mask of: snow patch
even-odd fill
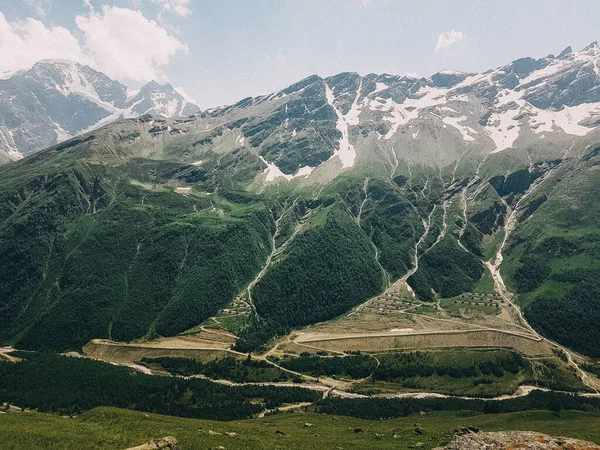
[[[453,70],[446,69],[440,71],[439,74],[446,75],[463,75],[466,73],[462,72]]]
[[[8,128],[4,127],[0,127],[0,135],[6,147],[6,152],[11,159],[16,160],[21,159],[24,157],[22,153],[18,151],[12,133]]]
[[[470,134],[478,134],[475,130],[468,126],[460,124],[468,119],[466,116],[452,117],[446,117],[442,118],[442,121],[446,124],[455,128],[460,132],[462,136],[465,141],[475,141],[475,138]]]
[[[596,76],[600,76],[600,68],[598,64],[600,57],[600,48],[596,45],[592,45],[581,51],[573,54],[571,56],[574,60],[580,62],[589,63],[593,66]]]
[[[513,102],[516,102],[522,98],[523,92],[519,91],[509,90],[504,90],[498,94],[496,106],[499,107],[504,106]]]
[[[362,106],[358,101],[362,87],[362,78],[359,84],[357,91],[356,96],[350,109],[344,117],[348,125],[354,126],[359,124],[359,116],[361,112]]]
[[[391,128],[383,138],[388,139],[395,135],[399,127],[409,122],[410,120],[418,118],[421,111],[427,108],[447,103],[446,94],[448,90],[440,88],[421,88],[419,92],[421,96],[417,98],[407,98],[402,104],[398,104],[391,98],[385,99],[377,98],[373,100],[384,104],[382,105],[369,103],[369,109],[386,111],[388,115],[382,119],[391,123]]]
[[[356,156],[356,150],[349,140],[348,122],[334,104],[334,97],[333,92],[325,82],[326,94],[326,99],[328,103],[333,109],[337,116],[337,121],[336,128],[341,132],[342,136],[339,141],[339,148],[334,153],[333,157],[337,156],[340,160],[343,168],[348,168],[353,167]]]
[[[307,177],[313,172],[314,168],[309,166],[304,166],[300,168],[299,168],[297,172],[293,175],[293,178],[298,177],[302,177],[306,178]]]
[[[556,60],[547,66],[541,69],[535,71],[530,74],[526,77],[520,80],[520,85],[522,86],[545,77],[547,77],[555,74],[565,67],[565,66],[570,64],[570,60]]]
[[[140,91],[140,89],[135,90],[133,89],[127,89],[126,93],[126,97],[128,101],[132,99],[138,95]]]
[[[592,116],[600,116],[600,103],[585,103],[580,105],[570,107],[566,106],[561,110],[544,110],[531,107],[530,125],[535,133],[540,133],[554,131],[556,127],[562,129],[565,133],[578,136],[586,135],[592,129],[578,123]]]
[[[67,140],[73,137],[73,136],[64,130],[61,126],[56,123],[54,123],[56,130],[56,135],[57,143],[59,143]]]
[[[491,153],[496,153],[512,147],[519,135],[521,127],[521,123],[514,119],[514,116],[518,114],[518,112],[514,110],[510,110],[500,113],[493,113],[488,120],[488,126],[486,126],[486,133],[492,140],[494,142],[495,148]]]
[[[439,109],[442,111],[454,113],[456,113],[458,112],[454,109],[446,106],[444,106]]]
[[[78,134],[84,134],[111,123],[123,117],[123,110],[115,110],[113,113],[102,119],[96,123],[85,129],[78,132]],[[149,125],[153,124],[151,122]]]
[[[370,93],[369,95],[373,95],[374,94],[382,91],[388,88],[389,87],[387,84],[379,82],[376,82],[376,86],[375,90]]]
[[[181,101],[180,110],[178,114],[179,116],[183,116],[183,112],[188,103],[186,100],[183,100]]]
[[[268,182],[273,181],[278,178],[283,178],[288,181],[289,181],[297,177],[302,177],[306,178],[311,174],[314,168],[309,166],[304,166],[298,169],[298,171],[294,174],[287,174],[283,173],[275,163],[270,163],[265,160],[262,156],[259,156],[260,160],[267,166],[263,172],[265,176],[265,180]]]

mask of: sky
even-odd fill
[[[361,74],[382,73],[427,77],[443,69],[478,72],[503,65],[523,56],[540,57],[558,53],[568,45],[577,50],[600,38],[600,0],[246,0],[0,0],[0,77],[28,68],[40,59],[68,59],[86,64],[135,89],[151,80],[171,83],[178,91],[203,109],[233,103],[245,97],[272,93],[312,74],[327,76],[352,70]]]

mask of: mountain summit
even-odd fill
[[[55,60],[42,60],[34,65],[30,70],[19,72],[0,82],[0,162],[23,157],[47,147],[121,118],[136,117],[147,113],[166,116],[187,115],[200,111],[198,107],[185,99],[169,84],[161,85],[153,81],[135,91],[91,68],[71,61]]]
[[[431,167],[446,168],[466,159],[480,160],[491,153],[513,148],[540,153],[544,158],[558,157],[558,145],[587,134],[600,125],[600,50],[595,42],[579,52],[563,51],[559,57],[550,56],[540,59],[522,58],[504,66],[478,74],[444,70],[426,78],[377,74],[360,75],[351,71],[326,78],[312,75],[280,91],[268,95],[244,99],[233,105],[209,110],[196,118],[190,129],[194,135],[194,153],[201,151],[220,153],[249,147],[260,158],[264,168],[263,183],[296,179],[305,184],[330,180],[341,172],[359,166],[385,165],[392,166],[403,160],[410,164],[421,164]]]

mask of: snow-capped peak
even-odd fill
[[[445,69],[440,71],[437,73],[444,75],[467,75],[465,74],[467,73],[454,70],[449,69]]]
[[[46,59],[36,63],[28,70],[10,74],[6,77],[0,77],[0,103],[8,106],[14,119],[9,123],[0,123],[0,127],[4,127],[0,141],[0,151],[12,155],[19,151],[25,155],[32,153],[81,133],[86,132],[121,118],[137,117],[148,113],[157,115],[172,116],[189,115],[199,111],[198,107],[185,99],[168,83],[162,85],[153,81],[136,90],[129,89],[123,84],[88,66],[67,60],[50,60]]]

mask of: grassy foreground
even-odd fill
[[[258,419],[224,422],[179,418],[112,408],[95,408],[75,418],[65,418],[55,415],[30,412],[0,415],[0,426],[4,447],[12,449],[121,449],[141,444],[152,439],[169,435],[175,436],[182,448],[187,450],[216,448],[237,449],[275,449],[279,448],[316,449],[414,448],[417,443],[424,443],[427,449],[446,443],[452,438],[456,427],[475,426],[484,431],[527,430],[578,438],[600,443],[600,413],[564,411],[560,417],[545,411],[533,411],[504,414],[481,414],[470,412],[438,412],[395,419],[376,421],[314,413],[283,413]],[[415,435],[415,423],[424,431],[423,435]],[[305,423],[313,424],[310,428],[305,427]],[[224,433],[237,433],[234,437]],[[363,432],[354,432],[359,427]]]

